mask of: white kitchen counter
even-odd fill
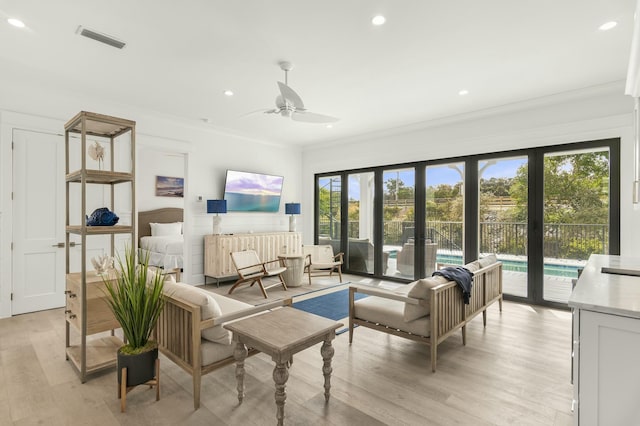
[[[591,255],[568,301],[570,307],[597,312],[636,318],[640,318],[640,277],[603,273],[601,271],[603,267],[618,268],[640,271],[640,257],[632,257],[605,255]]]

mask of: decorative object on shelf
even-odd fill
[[[99,169],[102,170],[102,166],[104,159],[104,148],[99,142],[95,141],[94,144],[90,145],[88,149],[88,154],[93,160],[98,161]]]
[[[86,226],[113,226],[117,224],[119,220],[118,216],[107,208],[105,207],[94,210],[90,216],[86,216]]]
[[[213,226],[212,233],[215,235],[221,235],[221,218],[218,214],[227,212],[227,200],[207,200],[207,213],[211,214],[214,213],[217,215],[213,217]]]
[[[178,177],[156,176],[156,196],[173,197],[177,197],[184,198],[184,178]]]
[[[158,344],[150,339],[160,314],[164,308],[165,300],[163,296],[164,275],[148,269],[148,256],[140,257],[140,265],[134,251],[128,244],[125,248],[124,260],[117,256],[118,271],[114,273],[116,279],[109,279],[103,278],[107,294],[107,302],[114,315],[121,326],[125,339],[127,343],[118,350],[117,356],[118,396],[122,399],[121,412],[126,409],[126,393],[136,386],[141,384],[158,385]],[[158,389],[156,389],[156,399],[159,399]]]
[[[295,215],[299,215],[301,212],[301,208],[300,203],[285,203],[285,213],[290,215],[289,224],[289,232],[296,232],[296,220]]]
[[[105,255],[98,256],[91,259],[92,264],[93,264],[96,275],[100,276],[108,274],[110,270],[114,268],[114,258],[108,255],[104,254]]]

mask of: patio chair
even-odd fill
[[[256,250],[246,250],[239,252],[234,252],[230,253],[231,258],[239,277],[227,294],[231,294],[235,288],[242,284],[247,283],[251,286],[257,283],[264,297],[268,299],[266,289],[279,285],[283,286],[284,291],[288,289],[283,278],[282,274],[287,268],[283,266],[279,259],[263,262],[259,258]],[[278,276],[280,281],[269,286],[265,287],[262,281],[263,277]],[[279,266],[268,269],[267,264],[278,263]]]
[[[303,253],[305,256],[305,272],[307,272],[309,277],[309,283],[311,286],[311,276],[332,276],[333,272],[337,270],[339,277],[341,283],[342,281],[341,267],[343,263],[343,253],[341,252],[335,255],[331,245],[303,245]]]

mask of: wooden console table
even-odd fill
[[[275,398],[277,409],[276,413],[278,425],[282,425],[284,420],[284,405],[286,398],[285,386],[289,375],[288,370],[294,354],[323,341],[321,353],[324,362],[322,370],[324,375],[325,401],[328,402],[330,394],[330,378],[332,370],[331,363],[334,352],[331,342],[335,337],[335,330],[344,325],[332,320],[289,307],[285,307],[224,325],[228,329],[233,332],[233,338],[236,343],[235,352],[238,399],[241,404],[244,397],[244,362],[247,355],[247,346],[271,356],[276,365],[273,372],[276,391]]]
[[[235,268],[231,260],[230,253],[249,249],[255,250],[262,261],[277,259],[280,253],[302,253],[302,234],[298,232],[271,232],[267,233],[228,234],[218,235],[204,235],[204,268],[205,282],[207,277],[218,279],[232,277],[237,275]]]

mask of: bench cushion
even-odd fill
[[[201,348],[201,365],[206,366],[213,363],[233,356],[235,346],[230,344],[224,344],[216,343],[206,340],[202,340],[200,348]]]
[[[407,294],[410,297],[425,300],[427,303],[429,300],[429,290],[432,288],[447,282],[448,280],[441,276],[433,276],[435,277],[420,279],[408,285],[409,286]],[[430,314],[430,308],[428,302],[426,306],[409,304],[404,304],[404,321],[409,322],[428,315]]]
[[[391,300],[378,297],[367,297],[354,302],[354,317],[365,320],[370,322],[382,324],[391,328],[399,329],[403,331],[426,337],[430,336],[430,317],[424,316],[408,323],[404,321],[405,303],[401,301]]]
[[[482,268],[483,268],[491,265],[497,262],[497,258],[495,254],[491,254],[482,258],[477,261],[481,269]]]

